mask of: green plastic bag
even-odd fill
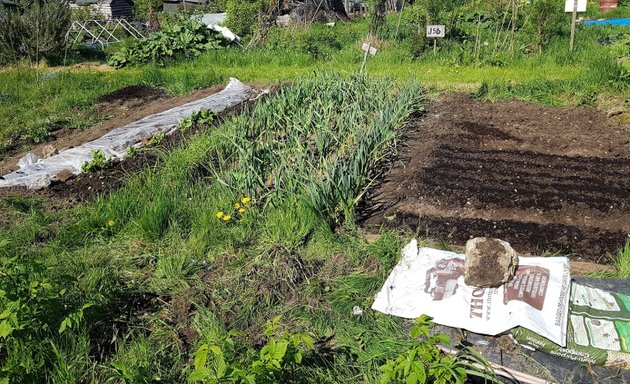
[[[567,346],[563,348],[547,339],[521,327],[514,328],[511,333],[514,338],[519,344],[545,352],[549,354],[585,363],[630,369],[630,296],[623,294],[610,292],[573,283],[569,308],[569,317],[567,333]]]

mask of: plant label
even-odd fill
[[[426,37],[433,38],[444,38],[445,36],[445,25],[428,25],[426,29]]]
[[[587,0],[577,0],[577,12],[586,12],[587,4]],[[565,12],[567,12],[572,13],[573,11],[574,4],[574,0],[565,0]]]
[[[374,46],[370,45],[367,43],[363,43],[362,46],[362,50],[366,52],[368,51],[368,47],[369,49],[369,54],[373,55],[372,56],[376,55],[376,54],[378,50]]]

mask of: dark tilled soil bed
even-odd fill
[[[608,119],[603,112],[587,107],[558,109],[517,101],[479,102],[465,95],[448,95],[440,101],[433,103],[426,118],[413,121],[400,153],[400,157],[382,183],[371,191],[364,214],[365,225],[369,228],[384,226],[411,228],[423,236],[460,245],[471,237],[487,236],[508,240],[519,252],[537,254],[548,252],[570,254],[576,259],[608,263],[606,255],[617,251],[625,242],[630,232],[630,130]]]

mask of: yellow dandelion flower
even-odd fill
[[[235,209],[237,209],[241,208],[241,205],[239,203],[235,203],[234,206]]]
[[[113,219],[109,219],[111,220],[108,220],[107,225],[109,227],[113,227],[115,225],[115,221]]]
[[[237,211],[240,213],[244,213],[245,211],[245,209],[243,208],[241,208]]]
[[[220,211],[216,213],[216,217],[219,219],[223,218],[224,217],[224,213],[221,211]]]
[[[231,216],[229,215],[224,215],[223,218],[224,221],[229,221],[231,218]]]
[[[247,205],[251,200],[251,198],[247,197],[243,197],[245,198],[242,198],[241,202],[245,205]]]

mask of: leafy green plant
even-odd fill
[[[248,366],[242,367],[237,360],[226,359],[225,349],[234,345],[233,336],[239,335],[239,332],[232,331],[220,339],[220,343],[211,344],[207,343],[200,346],[195,353],[193,373],[189,377],[189,381],[193,382],[214,383],[226,383],[269,384],[284,382],[289,378],[294,376],[296,370],[302,363],[304,354],[314,349],[314,340],[308,333],[291,333],[287,331],[279,333],[281,315],[264,324],[264,335],[267,341],[260,351],[256,359]]]
[[[150,34],[145,40],[134,40],[110,57],[109,64],[116,68],[122,68],[126,66],[151,62],[163,65],[168,61],[178,57],[197,57],[203,52],[214,49],[220,49],[227,43],[220,33],[208,28],[198,20],[181,17],[175,21],[164,24],[161,31]]]
[[[102,150],[92,150],[92,160],[84,163],[82,166],[82,172],[95,172],[106,168],[110,166],[112,162],[112,158],[108,158]]]
[[[216,117],[216,113],[211,110],[202,110],[194,112],[189,118],[182,119],[179,124],[179,129],[184,130],[189,129],[195,126],[200,126],[209,124],[214,121]]]
[[[136,156],[139,152],[139,149],[133,145],[128,147],[125,150],[125,152],[128,157],[132,157]]]
[[[85,309],[90,308],[90,303],[73,312],[73,306],[66,296],[67,288],[74,284],[75,280],[69,276],[52,273],[53,269],[37,258],[2,257],[2,248],[7,247],[9,243],[3,240],[0,245],[0,354],[4,357],[0,363],[0,380],[27,379],[28,382],[38,382],[50,348],[50,343],[58,334],[66,332],[70,328],[77,328],[83,320]]]
[[[445,355],[439,348],[440,345],[447,345],[451,343],[450,338],[442,334],[435,334],[431,335],[430,330],[433,325],[430,317],[423,315],[416,320],[410,331],[410,335],[414,340],[408,351],[400,355],[394,360],[389,360],[379,368],[382,373],[379,383],[384,384],[394,383],[417,384],[429,383],[434,384],[464,384],[469,374],[482,377],[492,381],[495,379],[493,370],[481,355],[469,349],[454,356]]]
[[[165,133],[161,131],[154,135],[150,138],[146,145],[147,147],[151,147],[159,145],[164,139],[165,137]]]

